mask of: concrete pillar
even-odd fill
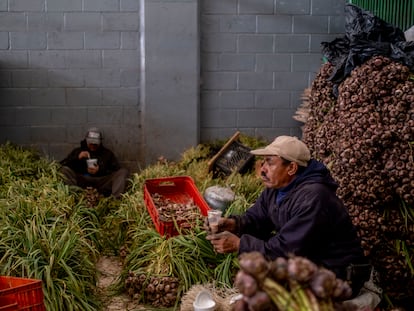
[[[143,159],[146,164],[151,164],[161,156],[173,160],[179,159],[183,151],[199,143],[199,23],[198,0],[141,0],[141,66],[142,70],[141,91],[143,130]]]

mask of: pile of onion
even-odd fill
[[[240,269],[237,274],[235,280],[235,285],[242,295],[242,298],[236,301],[233,310],[238,311],[273,310],[295,311],[299,310],[314,311],[320,310],[329,311],[339,310],[348,311],[356,310],[356,306],[342,303],[346,299],[351,297],[352,291],[348,284],[342,280],[337,278],[333,272],[324,268],[319,267],[309,260],[303,257],[297,256],[292,256],[287,259],[280,257],[273,261],[267,261],[260,252],[252,252],[250,253],[244,253],[239,256]]]
[[[353,70],[348,78],[339,84],[336,93],[329,79],[334,69],[333,65],[329,63],[324,64],[317,75],[307,95],[306,107],[301,107],[301,111],[306,110],[301,116],[306,116],[303,127],[303,139],[312,151],[314,157],[324,162],[330,169],[333,176],[339,183],[338,195],[342,198],[360,234],[365,252],[371,259],[381,278],[381,285],[387,294],[394,297],[414,296],[414,283],[412,263],[414,248],[414,100],[414,74],[405,66],[384,56],[375,56]]]

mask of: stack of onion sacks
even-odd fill
[[[352,291],[348,283],[336,277],[332,271],[319,267],[311,261],[303,257],[297,256],[291,256],[287,258],[280,257],[273,261],[267,261],[261,253],[258,252],[242,253],[239,257],[240,269],[237,274],[235,280],[235,287],[242,293],[242,298],[236,301],[233,308],[234,311],[242,311],[271,310],[298,311],[302,310],[311,311],[321,310],[326,311],[342,310],[346,311],[357,310],[352,305],[342,305],[341,302],[351,297]]]

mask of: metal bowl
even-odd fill
[[[235,194],[230,188],[226,187],[215,186],[211,186],[206,189],[203,196],[208,205],[213,209],[221,210],[224,213],[230,204],[234,201],[235,195]]]

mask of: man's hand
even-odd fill
[[[233,232],[235,231],[236,223],[234,219],[222,217],[223,218],[220,218],[218,226],[218,230],[216,233],[222,232],[225,231]],[[208,218],[209,217],[205,217],[203,225],[203,228],[207,233],[209,235],[213,234],[209,225]]]
[[[227,231],[226,231],[215,234],[210,234],[206,236],[206,239],[210,241],[213,246],[214,250],[218,253],[223,253],[221,254],[236,252],[239,250],[240,240],[241,239],[234,234],[233,234]]]

